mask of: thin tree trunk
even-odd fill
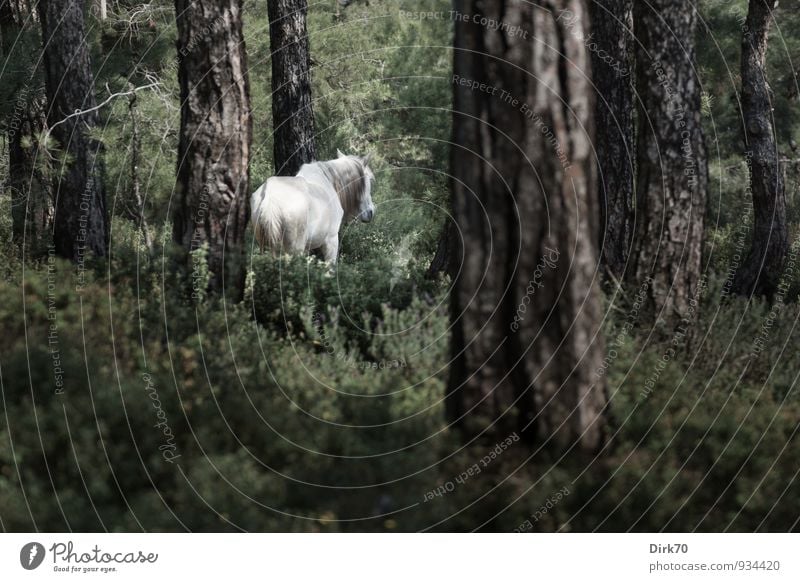
[[[207,244],[213,287],[219,289],[224,282],[239,285],[243,274],[242,252],[249,211],[249,162],[252,128],[246,51],[242,31],[242,0],[176,0],[181,104],[181,122],[178,153],[177,201],[173,216],[173,238],[190,253]]]
[[[701,277],[701,259],[706,205],[707,175],[706,151],[701,123],[701,105],[700,82],[697,76],[694,39],[697,17],[696,9],[682,0],[654,0],[634,3],[634,25],[637,41],[636,63],[638,92],[641,102],[637,152],[636,221],[633,248],[625,277],[637,286],[650,278],[647,299],[656,316],[672,324],[693,313],[692,304],[700,291]]]
[[[131,85],[131,92],[129,98],[129,110],[132,130],[131,141],[131,151],[130,174],[131,181],[132,201],[135,207],[132,213],[132,218],[139,227],[141,231],[144,242],[148,252],[152,252],[153,248],[145,213],[144,202],[141,193],[139,169],[139,165],[141,148],[141,140],[139,132],[139,121],[137,111],[137,96]]]
[[[444,273],[454,276],[454,258],[457,252],[457,243],[456,239],[458,233],[454,223],[448,218],[442,229],[437,245],[437,249],[426,274],[427,278],[435,278],[440,274]]]
[[[12,44],[11,39],[18,24],[17,16],[15,13],[15,6],[7,0],[0,0],[0,49],[2,49],[2,56],[7,57],[10,48]]]
[[[592,34],[588,40],[592,56],[593,78],[597,95],[595,107],[596,129],[596,148],[599,169],[598,184],[601,218],[600,246],[602,263],[606,271],[618,279],[623,278],[633,223],[635,152],[634,147],[634,93],[632,69],[633,63],[633,0],[594,0],[589,3],[592,26]]]
[[[735,275],[732,291],[747,296],[752,294],[771,296],[778,290],[789,247],[787,226],[784,178],[779,163],[779,154],[775,134],[771,93],[766,74],[766,62],[769,30],[772,19],[772,12],[779,3],[774,0],[750,0],[748,13],[743,35],[741,65],[742,87],[741,97],[745,148],[748,160],[750,187],[753,201],[754,217],[752,243],[750,251]]]
[[[12,195],[12,236],[17,243],[30,251],[37,249],[50,236],[54,211],[50,180],[36,166],[38,136],[42,135],[47,126],[45,112],[45,99],[33,90],[18,97],[18,103],[22,103],[20,114],[14,118],[15,122],[9,130],[9,184]]]
[[[599,329],[602,315],[597,282],[598,203],[595,194],[595,171],[591,154],[593,94],[589,81],[590,59],[582,40],[589,30],[585,0],[552,0],[535,4],[513,1],[456,0],[456,9],[467,17],[456,22],[452,167],[453,209],[464,245],[456,248],[461,270],[452,292],[453,356],[446,406],[449,419],[469,437],[487,432],[490,440],[513,431],[523,431],[557,447],[567,447],[578,441],[582,448],[593,449],[603,441],[604,382],[594,376],[605,352]],[[475,23],[474,16],[509,24],[500,31]]]
[[[38,138],[46,130],[45,101],[37,84],[35,71],[31,71],[30,77],[23,79],[23,84],[13,95],[14,104],[11,116],[7,123],[6,137],[9,149],[8,187],[12,198],[12,237],[20,246],[25,245],[29,250],[37,248],[52,226],[53,205],[49,182],[35,164]],[[26,19],[31,15],[27,2],[0,0],[0,51],[6,64],[12,57],[18,36],[22,34]]]
[[[108,251],[108,216],[101,172],[100,143],[90,137],[90,131],[99,125],[99,114],[95,111],[75,115],[75,111],[88,111],[95,107],[94,81],[86,38],[82,3],[71,0],[49,0],[38,4],[43,33],[45,73],[48,103],[48,124],[65,157],[56,166],[56,214],[54,220],[54,241],[56,254],[80,263],[88,253],[104,257]]]
[[[3,56],[7,56],[9,50],[12,46],[14,39],[10,37],[16,36],[19,28],[22,27],[25,19],[29,14],[31,10],[27,0],[0,0],[0,44],[3,48]]]
[[[272,105],[274,133],[274,159],[276,175],[291,176],[296,175],[302,165],[315,160],[314,121],[311,93],[310,56],[306,22],[307,0],[268,0],[272,69]]]

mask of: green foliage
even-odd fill
[[[698,68],[703,86],[704,102],[704,126],[709,153],[709,221],[713,228],[739,223],[741,216],[751,210],[751,200],[744,195],[748,177],[744,159],[744,147],[741,127],[742,117],[739,96],[741,89],[740,69],[741,47],[748,6],[747,0],[706,0],[700,4],[702,18],[698,36]],[[800,40],[787,32],[800,26],[800,15],[789,3],[780,3],[775,10],[770,34],[766,73],[772,91],[773,119],[780,156],[787,159],[783,163],[786,179],[787,213],[791,224],[800,221],[798,198],[800,191],[800,168],[795,161],[797,144],[800,139],[800,94],[797,83],[796,64],[800,58]]]
[[[429,371],[445,358],[440,338],[447,326],[443,311],[416,300],[402,311],[384,306],[379,327],[368,344],[368,361],[347,347],[337,321],[325,323],[334,353],[321,353],[317,341],[272,332],[253,322],[245,306],[224,306],[214,297],[197,306],[173,288],[176,279],[163,280],[158,261],[141,264],[126,277],[119,271],[111,295],[101,282],[90,279],[80,293],[82,304],[74,300],[76,280],[70,265],[54,260],[27,274],[22,298],[15,284],[0,286],[3,308],[2,370],[5,420],[0,433],[0,504],[6,529],[50,528],[147,530],[286,529],[309,530],[320,526],[320,515],[336,516],[354,509],[367,516],[380,498],[378,486],[368,495],[319,496],[321,483],[330,488],[402,478],[427,456],[434,463],[433,450],[419,440],[441,428],[443,380]],[[23,487],[31,505],[31,518],[21,496]],[[48,470],[59,496],[50,494]],[[142,247],[124,256],[143,256]],[[292,520],[285,514],[315,517]],[[373,367],[378,361],[395,367]],[[31,344],[18,341],[27,334]]]
[[[335,286],[353,289],[386,276],[343,261],[334,273],[313,259],[281,264],[270,257],[255,255],[251,302],[227,306],[212,295],[199,304],[191,299],[191,274],[164,271],[171,259],[160,245],[149,255],[135,228],[117,220],[110,289],[102,271],[90,272],[76,302],[77,279],[71,266],[55,259],[28,268],[25,279],[0,284],[0,312],[4,422],[0,430],[0,505],[6,530],[51,529],[177,530],[356,531],[518,529],[528,520],[533,531],[584,530],[788,530],[798,512],[796,428],[800,405],[792,367],[774,366],[796,342],[797,304],[781,305],[778,317],[769,317],[775,306],[721,298],[721,280],[710,283],[691,341],[670,353],[671,338],[653,341],[646,329],[623,330],[624,313],[608,321],[606,337],[617,339],[608,371],[612,422],[606,447],[598,457],[530,455],[528,447],[514,446],[461,485],[453,480],[492,452],[493,442],[459,448],[444,424],[442,407],[446,376],[448,316],[442,303],[415,297],[396,306],[384,301],[374,312],[346,307]],[[264,277],[282,277],[285,304],[269,314]],[[428,494],[450,481],[458,485],[442,495]],[[293,316],[288,331],[280,326],[285,314]],[[643,388],[660,371],[651,391]],[[554,504],[556,493],[570,491]]]
[[[319,155],[334,158],[336,149],[375,156],[377,214],[373,223],[344,225],[339,263],[334,270],[315,258],[278,258],[252,251],[243,302],[236,303],[201,293],[208,276],[202,249],[187,270],[170,242],[168,209],[174,190],[178,97],[171,2],[117,2],[106,24],[90,19],[90,39],[99,97],[158,82],[136,94],[135,121],[141,143],[139,177],[152,249],[145,248],[134,194],[131,155],[134,118],[126,95],[101,110],[109,207],[113,209],[111,257],[89,265],[82,288],[73,266],[46,256],[23,264],[10,239],[9,198],[0,196],[0,390],[0,522],[4,530],[295,531],[534,530],[790,530],[800,510],[797,433],[800,405],[793,366],[782,365],[797,342],[799,275],[793,274],[785,305],[724,297],[726,274],[750,241],[738,231],[748,206],[735,100],[740,30],[736,11],[745,1],[708,0],[701,5],[714,36],[704,35],[699,53],[704,84],[704,119],[714,140],[707,249],[710,283],[690,339],[672,353],[672,338],[654,337],[642,326],[625,327],[631,299],[608,301],[610,425],[606,447],[596,455],[554,456],[519,442],[486,464],[497,444],[481,441],[463,448],[444,422],[449,342],[447,283],[424,277],[448,204],[447,181],[451,111],[451,21],[401,18],[400,10],[419,10],[418,2],[354,2],[336,18],[334,1],[312,5],[309,21]],[[267,4],[246,2],[245,27],[253,102],[254,138],[251,176],[254,187],[273,173]],[[41,42],[33,28],[8,59],[15,74],[0,87],[0,116],[7,117]],[[783,88],[798,42],[786,34],[770,50],[770,76]],[[782,147],[796,131],[796,104],[779,89],[776,103]],[[797,179],[790,174],[790,218],[797,229]],[[782,8],[781,27],[789,29],[799,17]],[[449,13],[450,2],[435,0],[425,8]],[[476,464],[481,471],[467,479],[455,480]],[[440,496],[430,493],[455,482]]]

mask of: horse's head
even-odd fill
[[[375,177],[369,165],[372,156],[369,154],[363,157],[357,156],[348,156],[337,150],[339,159],[346,158],[358,164],[363,182],[358,201],[353,217],[357,216],[363,222],[370,222],[374,215],[375,209],[371,195]]]

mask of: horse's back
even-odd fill
[[[279,176],[269,177],[265,185],[267,196],[277,201],[294,200],[308,195],[308,184],[304,179],[296,176],[289,177]]]
[[[295,251],[303,251],[306,243],[306,227],[309,210],[309,200],[308,185],[302,178],[292,177],[272,177],[253,194],[252,207],[256,240],[262,249],[267,246],[274,250]]]
[[[312,195],[309,185],[304,179],[295,177],[273,177],[268,179],[265,185],[266,189],[263,204],[274,211],[279,212],[287,219],[298,220],[306,220],[311,209]]]
[[[271,177],[257,190],[253,193],[251,203],[256,239],[263,250],[266,245],[275,251],[281,250],[300,253],[318,248],[326,244],[331,238],[337,236],[343,214],[336,192],[313,164],[304,165],[296,177]]]

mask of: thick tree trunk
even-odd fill
[[[91,68],[84,24],[83,4],[74,0],[49,0],[38,4],[43,33],[45,73],[48,103],[48,124],[65,157],[55,166],[56,212],[54,219],[54,242],[56,254],[80,263],[88,253],[104,257],[108,251],[108,216],[101,172],[100,143],[90,137],[90,131],[100,123],[98,113],[92,109],[96,107],[93,74]],[[87,112],[75,115],[78,110]]]
[[[602,264],[608,273],[620,280],[623,276],[630,242],[633,223],[635,151],[634,146],[634,113],[635,105],[632,69],[634,44],[633,33],[633,0],[592,0],[590,4],[592,34],[587,41],[591,49],[593,77],[596,93],[595,113],[596,123],[596,148],[599,170],[598,183],[601,217],[600,247]]]
[[[779,154],[775,134],[771,94],[766,75],[766,61],[769,30],[772,18],[772,12],[778,5],[777,0],[750,0],[748,14],[743,34],[741,63],[742,91],[741,96],[745,150],[749,161],[750,181],[754,212],[753,235],[751,249],[735,276],[732,290],[738,294],[773,296],[778,289],[789,247],[787,225],[784,179],[779,164]]]
[[[605,353],[599,330],[602,313],[597,282],[598,205],[595,193],[595,169],[592,157],[593,93],[589,80],[590,58],[582,40],[589,30],[585,0],[551,0],[534,5],[520,1],[457,0],[455,9],[466,16],[456,22],[454,77],[455,106],[452,156],[453,212],[464,240],[457,253],[462,266],[452,294],[453,358],[446,404],[449,419],[471,437],[485,431],[491,439],[518,430],[564,448],[577,441],[588,450],[601,444],[604,424],[602,414],[606,399],[603,381],[594,375]],[[473,15],[508,24],[499,31],[475,23]]]
[[[173,238],[190,253],[207,244],[209,267],[213,275],[212,287],[219,289],[224,282],[238,285],[243,273],[242,253],[249,206],[249,160],[252,135],[252,127],[246,53],[242,31],[242,0],[176,0],[181,104],[181,121],[178,155],[177,200],[173,216]]]
[[[314,121],[311,92],[310,60],[309,45],[306,22],[307,0],[268,0],[272,69],[272,105],[274,133],[274,162],[276,175],[295,176],[303,164],[315,160]]]
[[[625,277],[637,286],[651,278],[648,288],[648,301],[656,316],[672,324],[692,314],[692,302],[700,291],[701,275],[701,257],[706,206],[707,172],[706,152],[701,124],[700,82],[697,76],[694,39],[697,17],[694,7],[680,0],[654,0],[634,3],[634,25],[637,41],[636,65],[638,93],[641,103],[637,153],[636,222],[632,251]]]

